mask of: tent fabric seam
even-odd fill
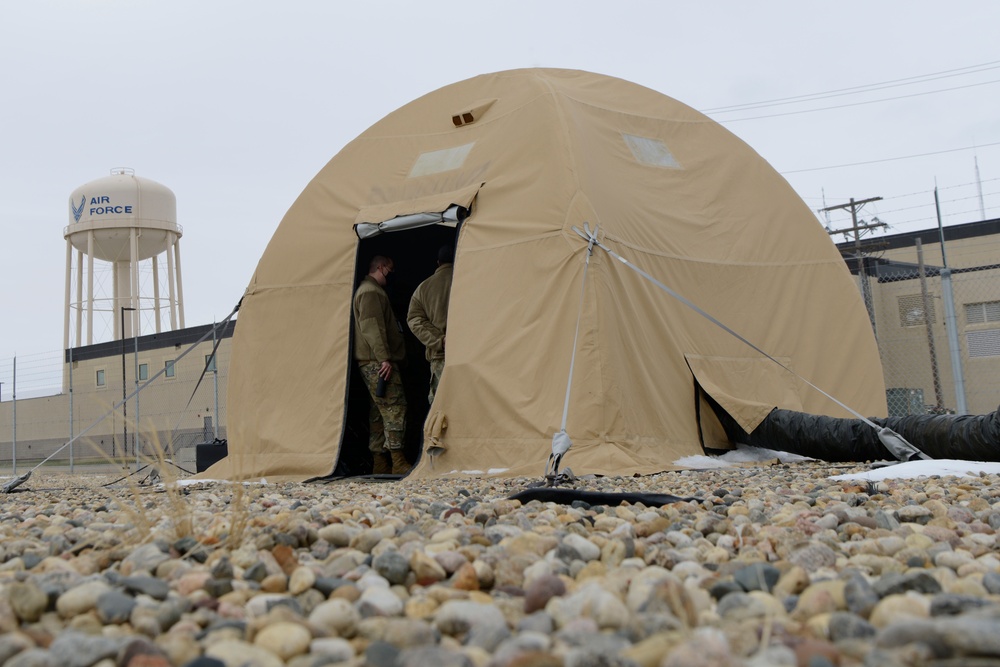
[[[561,236],[569,237],[565,230],[560,229],[545,233],[513,240],[509,242],[473,247],[463,246],[462,253],[492,250],[502,248],[510,247],[541,240],[545,240],[556,237]]]
[[[625,110],[612,108],[606,106],[593,104],[567,94],[563,94],[558,96],[589,108],[596,109],[610,113],[614,113],[633,118],[639,118],[664,122],[699,124],[712,123],[717,123],[703,114],[702,118],[686,119],[682,119],[673,117],[657,116],[651,116],[643,114],[631,113]]]
[[[769,262],[753,262],[698,258],[659,251],[639,246],[611,234],[605,234],[603,238],[617,243],[636,252],[651,256],[659,257],[694,263],[710,265],[765,267],[806,266],[839,265],[843,263],[841,259],[831,260],[821,260]]]
[[[553,101],[553,108],[558,119],[562,137],[570,158],[566,163],[569,171],[574,190],[573,196],[569,200],[570,204],[582,190],[579,174],[577,152],[570,132],[566,114],[562,105],[558,103],[559,97],[556,93],[551,81],[546,78],[543,83],[549,91],[549,95]],[[567,208],[567,217],[571,209]],[[564,217],[563,229],[565,229],[565,219]]]

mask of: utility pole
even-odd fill
[[[858,213],[865,204],[882,200],[882,197],[874,197],[857,201],[852,197],[848,203],[822,208],[818,211],[823,213],[835,210],[850,210],[852,221],[852,226],[844,229],[827,231],[831,235],[853,233],[854,237],[855,254],[858,262],[858,270],[863,298],[873,331],[875,330],[875,319],[870,286],[868,282],[862,249],[861,238],[862,232],[874,228],[887,226],[883,222],[865,223],[859,224]]]
[[[942,389],[936,351],[933,328],[934,322],[931,316],[932,309],[931,298],[927,286],[925,263],[921,239],[917,237],[915,241],[922,300],[922,307],[927,338],[933,386],[935,394],[935,405],[939,411],[943,411],[943,402]]]
[[[949,349],[956,399],[956,410],[958,415],[968,415],[965,387],[965,383],[960,344],[958,338],[958,331],[953,290],[952,273],[948,265],[946,254],[944,233],[937,187],[935,182],[934,195],[939,234],[943,267],[940,271],[943,304],[945,309],[945,326],[949,345]],[[978,164],[977,166],[977,182],[978,180]]]

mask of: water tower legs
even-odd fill
[[[78,250],[77,253],[77,266],[76,301],[77,305],[76,312],[76,348],[82,345],[82,321],[83,312],[82,308],[83,300],[83,252]]]
[[[123,332],[123,338],[137,336],[141,335],[140,324],[139,274],[138,271],[139,262],[138,241],[138,230],[133,227],[130,231],[130,285],[129,302],[128,307],[132,308],[128,322],[127,331]]]
[[[67,238],[66,263],[65,294],[64,323],[63,350],[69,349],[70,321],[71,287],[72,269],[72,242]]]
[[[152,293],[145,302],[141,293],[141,266],[129,258],[110,262],[112,295],[95,294],[95,274],[97,270],[93,253],[96,240],[88,236],[87,251],[77,249],[67,240],[63,342],[64,349],[94,344],[95,315],[110,326],[114,340],[126,339],[150,333],[184,328],[183,294],[180,284],[179,252],[175,242],[166,252],[169,295],[161,294],[160,256],[155,255],[150,258],[152,273]],[[153,315],[153,325],[148,332],[143,331],[141,314]],[[142,241],[138,231],[128,245],[133,252]],[[169,328],[164,326],[165,309],[169,307]],[[123,319],[121,308],[131,309],[131,316]]]
[[[175,278],[173,254],[168,249],[167,253],[168,287],[170,327],[172,331],[177,329],[177,322],[175,306]]]
[[[120,260],[110,261],[111,281],[104,280],[102,290],[107,290],[109,281],[112,294],[95,294],[95,273],[101,268],[96,266],[95,249],[99,252],[98,239],[92,231],[86,232],[86,245],[67,239],[63,343],[65,349],[94,344],[95,314],[100,321],[99,328],[109,324],[113,340],[127,339],[149,333],[175,330],[184,326],[183,295],[180,284],[180,258],[176,236],[165,250],[168,267],[169,302],[165,303],[160,283],[160,259],[157,254],[148,258],[152,266],[152,293],[144,301],[140,261],[136,259],[142,250],[142,229],[131,229]],[[143,331],[142,313],[153,316],[153,325],[148,332]],[[170,308],[170,324],[168,329],[163,322],[165,306]],[[130,317],[124,318],[122,308],[131,313]]]
[[[121,283],[123,273],[128,273],[121,271],[121,266],[122,262],[116,261],[112,263],[112,313],[112,340],[118,340],[122,338],[120,321],[117,315],[118,309],[121,304],[120,301],[123,289]],[[91,294],[88,299],[93,302],[93,294]]]
[[[179,236],[174,241],[174,248],[176,268],[177,286],[177,305],[179,317],[180,328],[185,328],[183,290],[182,286],[181,267],[181,259],[179,245]]]
[[[158,257],[154,255],[151,259],[152,263],[153,286],[155,321],[155,333],[161,333],[161,319],[160,315],[161,309],[159,286]]]
[[[87,254],[88,260],[88,277],[87,300],[87,325],[88,329],[87,338],[87,345],[93,344],[94,319],[93,316],[94,294],[94,263],[95,259],[94,252],[94,232],[90,229],[87,240],[88,250]]]

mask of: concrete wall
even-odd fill
[[[139,351],[137,363],[145,365],[150,379],[170,361],[174,361],[174,377],[161,375],[139,392],[137,405],[134,395],[123,408],[111,409],[123,398],[122,355],[118,353],[63,364],[64,391],[58,395],[16,400],[16,454],[19,462],[39,461],[49,456],[76,435],[87,430],[72,446],[74,460],[124,455],[134,460],[136,444],[142,456],[152,456],[158,446],[176,453],[197,443],[215,439],[217,424],[219,439],[226,439],[225,423],[228,373],[232,338],[221,338],[216,355],[217,375],[210,370],[199,380],[213,346],[212,339],[204,341],[178,360],[189,345],[175,344]],[[0,466],[13,460],[14,403],[8,393],[0,405]],[[125,341],[125,394],[131,394],[136,388],[136,358],[133,345]],[[71,451],[65,447],[53,460],[69,460]],[[98,370],[103,371],[104,386],[98,384]]]

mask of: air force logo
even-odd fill
[[[86,196],[84,195],[81,200],[81,204],[78,207],[71,202],[70,201],[73,215],[75,222],[79,222],[86,202]]]

